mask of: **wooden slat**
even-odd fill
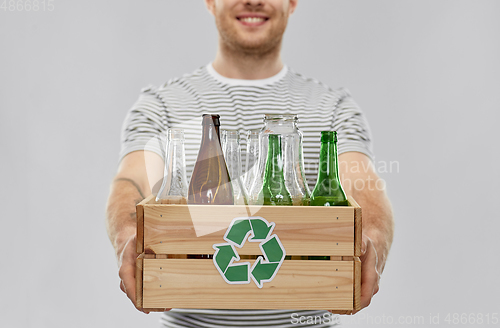
[[[154,201],[154,195],[150,195],[144,199],[138,204],[136,206],[137,229],[136,236],[136,251],[139,255],[140,254],[144,252],[144,230],[143,232],[144,226],[144,205],[151,201],[153,199]]]
[[[154,308],[148,309],[150,308],[143,308],[143,311],[150,312],[163,312],[167,309]]]
[[[354,261],[354,298],[353,309],[357,311],[361,310],[361,262],[359,258],[355,256]]]
[[[273,280],[264,284],[263,288],[259,289],[252,280],[249,284],[235,285],[227,284],[216,269],[212,260],[194,259],[181,260],[177,259],[144,259],[144,299],[143,303],[145,308],[172,308],[243,309],[331,309],[349,311],[353,309],[353,263],[344,261],[302,261],[286,260]]]
[[[353,311],[351,310],[332,310],[331,313],[336,314],[345,315],[349,315],[353,313]]]
[[[352,196],[348,196],[348,201],[350,205],[350,206],[354,207],[354,224],[355,222],[354,231],[354,256],[358,256],[357,257],[361,256],[362,231],[362,210],[358,203],[356,202]]]
[[[136,271],[135,275],[136,285],[136,307],[141,308],[143,307],[143,253],[136,258]]]
[[[238,217],[247,217],[249,212],[256,216],[260,216],[276,224],[274,231],[284,245],[287,255],[318,256],[354,256],[354,208],[345,206],[339,207],[304,207],[248,206],[186,205],[148,205],[144,206],[144,240],[146,253],[165,254],[214,254],[213,244],[225,242],[223,237],[231,221]],[[247,242],[243,248],[237,250],[240,255],[261,255],[258,242]]]

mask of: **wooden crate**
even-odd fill
[[[360,309],[361,264],[359,258],[361,250],[361,207],[349,196],[349,206],[329,207],[301,207],[202,205],[166,205],[156,203],[152,195],[137,205],[137,251],[140,255],[137,259],[136,284],[137,295],[136,306],[153,311],[168,308],[231,309],[264,309],[331,310],[335,313],[348,314]],[[224,237],[234,218],[260,217],[275,224],[272,234],[278,236],[287,256],[291,255],[293,259],[285,259],[272,280],[261,284],[259,289],[256,281],[240,284],[229,284],[218,270],[214,259],[186,258],[190,254],[215,254],[214,244],[225,243]],[[241,257],[264,255],[258,243],[247,240],[241,248],[234,248]],[[305,256],[329,256],[331,260],[304,260]],[[244,259],[238,262],[249,262],[252,266],[255,260]]]

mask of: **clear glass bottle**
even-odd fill
[[[226,154],[227,140],[227,130],[223,129],[220,129],[220,142],[222,150],[224,157],[225,158],[226,158]],[[227,163],[226,164],[227,166]]]
[[[259,128],[254,130],[249,130],[247,133],[247,138],[246,159],[244,179],[243,178],[244,185],[247,191],[249,191],[253,183],[258,172],[259,147]]]
[[[264,120],[264,125],[259,134],[259,155],[257,175],[252,184],[249,193],[250,203],[256,205],[262,205],[258,197],[264,181],[265,169],[268,151],[269,139],[269,134],[279,134],[282,138],[282,148],[284,164],[283,171],[286,185],[292,197],[293,205],[309,205],[310,191],[305,177],[302,147],[302,142],[303,136],[297,125],[298,119],[297,115],[293,114],[266,114]]]
[[[225,159],[233,189],[234,203],[236,205],[248,205],[248,197],[247,192],[242,180],[242,163],[241,158],[240,135],[239,131],[233,130],[224,130],[224,153]]]
[[[164,172],[164,176],[161,188],[155,200],[163,204],[187,204],[187,183],[185,158],[184,137],[184,133],[183,129],[169,128],[167,134],[167,142]]]
[[[302,150],[302,136],[294,133],[284,135],[284,173],[286,184],[292,196],[294,206],[309,206],[310,191],[305,178]]]

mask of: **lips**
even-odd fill
[[[246,14],[240,15],[236,17],[243,25],[250,26],[258,26],[264,24],[268,19],[269,21],[269,17],[265,16],[265,15],[253,13],[254,14]]]

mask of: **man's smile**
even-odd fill
[[[239,15],[235,18],[239,21],[244,25],[249,26],[259,26],[265,24],[269,19],[269,17],[262,14],[252,13],[250,14],[245,14]]]

